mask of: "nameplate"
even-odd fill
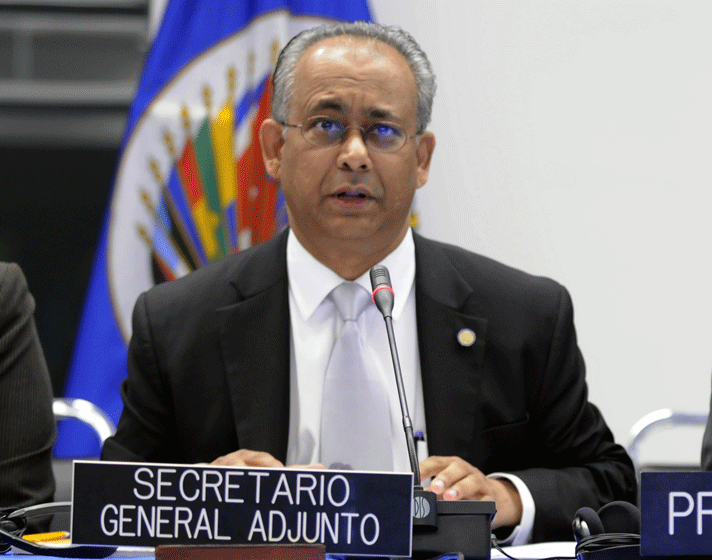
[[[94,461],[74,461],[71,527],[72,542],[79,544],[125,546],[157,546],[165,544],[323,544],[327,553],[378,556],[411,556],[411,533],[412,473],[378,473],[349,471],[248,468],[144,463],[118,463]]]
[[[712,472],[642,472],[641,477],[641,537],[640,552],[642,556],[701,556],[712,555]]]

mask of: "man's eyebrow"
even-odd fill
[[[339,112],[343,112],[343,107],[341,103],[335,100],[331,99],[323,99],[318,101],[315,105],[310,108],[310,112],[317,112],[327,110],[331,110]]]
[[[343,113],[347,110],[342,103],[334,99],[322,99],[310,108],[309,112],[313,114],[322,111],[333,111]],[[375,107],[370,107],[366,110],[366,114],[372,119],[381,120],[388,120],[393,121],[398,120],[397,115],[386,109]]]
[[[374,119],[385,120],[390,120],[392,121],[397,120],[397,116],[389,110],[378,108],[373,107],[368,110],[369,116]]]

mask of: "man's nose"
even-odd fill
[[[345,166],[351,170],[361,170],[363,171],[371,169],[371,162],[369,152],[364,140],[362,130],[356,127],[349,127],[346,131],[346,135],[340,147],[338,162],[339,167]]]

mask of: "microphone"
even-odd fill
[[[495,504],[491,501],[462,500],[450,501],[438,500],[434,493],[423,489],[420,479],[420,472],[411,420],[409,414],[393,327],[392,313],[394,300],[394,293],[387,268],[382,265],[376,265],[371,269],[372,299],[383,316],[386,326],[395,375],[411,469],[414,475],[413,504],[412,508],[413,540],[412,558],[422,560],[457,550],[467,560],[490,558],[490,537],[491,521],[495,513]]]
[[[425,491],[421,484],[419,464],[416,449],[412,423],[409,413],[393,327],[392,313],[394,301],[394,293],[387,268],[382,265],[376,265],[371,269],[370,274],[372,289],[372,299],[384,317],[393,364],[408,452],[411,469],[414,475],[414,491],[415,515],[413,519],[413,525],[423,525],[433,529],[437,529],[437,497],[433,492]],[[420,514],[424,514],[421,518]]]
[[[370,274],[371,282],[373,291],[372,295],[372,299],[381,313],[383,314],[384,318],[392,318],[391,315],[393,309],[394,297],[394,292],[392,287],[389,273],[386,267],[382,265],[376,265],[371,269]],[[389,342],[391,342],[390,333],[389,334]]]

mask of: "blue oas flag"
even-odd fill
[[[296,32],[332,20],[370,20],[367,0],[169,0],[161,27],[149,52],[129,114],[111,200],[93,270],[65,395],[92,401],[117,421],[123,408],[118,389],[126,374],[127,343],[131,335],[131,311],[138,295],[160,281],[169,281],[214,260],[266,239],[286,225],[286,212],[278,187],[265,173],[256,134],[262,121],[268,116],[272,90],[270,76],[279,50]],[[99,443],[89,431],[72,423],[61,425],[55,452],[57,456],[93,456],[99,453]]]

